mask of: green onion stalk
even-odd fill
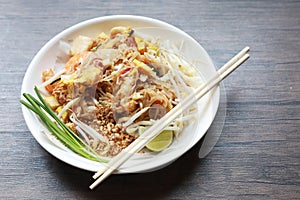
[[[27,93],[23,93],[23,95],[27,101],[21,100],[20,101],[22,104],[39,116],[39,117],[43,123],[50,132],[52,134],[62,143],[74,152],[90,160],[102,162],[108,162],[108,159],[101,157],[87,144],[75,133],[67,126],[60,120],[54,112],[45,101],[39,91],[37,87],[35,87],[34,90],[38,98],[33,97],[32,95]],[[54,121],[49,118],[49,114],[54,120]]]

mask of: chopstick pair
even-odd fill
[[[170,123],[177,118],[180,114],[191,106],[195,103],[208,92],[231,73],[236,69],[249,58],[249,54],[246,53],[251,49],[248,47],[246,47],[242,50],[218,70],[215,76],[214,76],[205,84],[204,84],[195,90],[195,93],[193,93],[188,96],[153,125],[149,128],[140,136],[125,149],[116,156],[101,170],[96,173],[92,178],[97,179],[94,183],[90,185],[90,189],[94,189],[95,187],[103,181],[112,173],[116,170],[125,162],[132,156],[140,150],[149,142],[154,138]]]

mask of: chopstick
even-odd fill
[[[174,120],[184,111],[191,106],[196,102],[214,87],[236,69],[249,58],[249,54],[246,53],[251,49],[248,47],[246,47],[242,50],[218,70],[216,74],[205,84],[204,84],[195,90],[195,93],[193,93],[188,96],[159,120],[153,125],[149,128],[140,136],[125,149],[116,156],[101,170],[96,173],[92,178],[97,179],[94,183],[90,185],[90,189],[93,189],[99,184],[107,178],[110,174],[116,170],[125,162],[132,156],[140,150],[150,141],[154,138],[170,123]]]

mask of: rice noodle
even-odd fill
[[[145,37],[135,34],[130,27],[114,27],[108,35],[102,33],[95,39],[90,38],[94,45],[89,48],[77,48],[85,51],[72,56],[68,55],[70,45],[64,42],[60,42],[61,51],[57,63],[65,63],[64,68],[38,87],[44,87],[51,85],[50,95],[54,96],[62,108],[58,114],[59,119],[74,105],[74,108],[66,121],[72,124],[79,135],[94,149],[101,145],[106,145],[99,155],[111,156],[116,154],[127,146],[138,136],[141,129],[150,127],[160,118],[176,106],[183,98],[189,94],[201,83],[196,70],[191,70],[194,66],[178,53],[184,48],[184,40],[176,44],[172,41]],[[182,114],[164,130],[171,130],[177,136],[181,132],[185,125],[193,119],[195,107]]]

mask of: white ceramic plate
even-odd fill
[[[92,37],[96,37],[101,31],[108,32],[113,26],[130,26],[134,29],[147,30],[139,28],[149,28],[145,33],[164,39],[168,39],[175,42],[184,41],[182,48],[182,53],[189,61],[199,61],[199,70],[205,79],[215,74],[216,70],[210,58],[204,48],[191,37],[179,29],[167,23],[155,19],[139,16],[121,15],[101,17],[82,22],[67,29],[58,34],[43,46],[31,62],[27,70],[23,81],[21,93],[33,93],[34,86],[41,84],[41,75],[44,70],[53,67],[56,59],[60,40],[68,41],[73,39],[79,35],[84,35]],[[193,124],[186,128],[177,140],[173,142],[169,148],[155,155],[142,154],[138,154],[134,156],[121,167],[116,173],[132,173],[153,171],[163,167],[169,164],[181,156],[198,142],[203,136],[211,124],[216,114],[219,103],[219,88],[213,92],[209,93],[199,101],[199,111],[197,121]],[[65,162],[76,167],[90,171],[98,171],[104,164],[88,160],[72,152],[67,152],[56,146],[41,132],[46,129],[38,120],[35,115],[23,106],[22,109],[25,120],[30,131],[39,144],[52,155]],[[153,28],[163,28],[161,31]],[[168,31],[162,31],[167,29]]]

